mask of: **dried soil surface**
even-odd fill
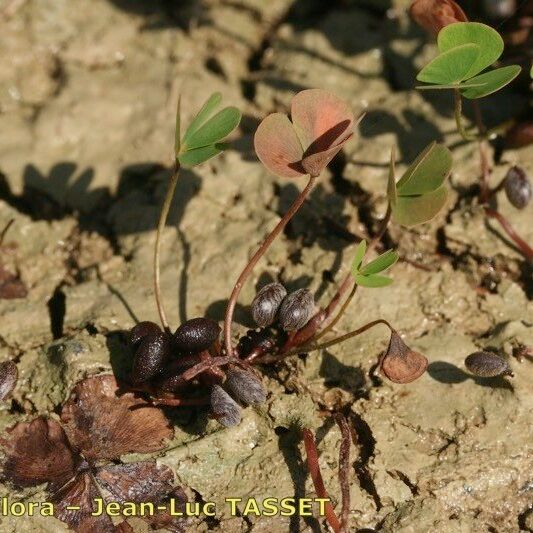
[[[305,454],[294,425],[303,424],[316,430],[324,479],[336,503],[340,497],[337,475],[340,434],[325,411],[345,409],[358,437],[352,456],[350,531],[533,532],[532,386],[530,361],[519,362],[511,354],[518,343],[533,345],[533,312],[526,291],[532,274],[492,222],[487,222],[473,200],[478,171],[476,147],[459,142],[447,96],[414,92],[414,73],[433,53],[433,47],[405,16],[406,1],[377,1],[223,0],[175,2],[120,0],[32,0],[1,3],[0,67],[0,227],[15,219],[6,241],[16,246],[1,261],[19,274],[29,290],[26,299],[0,300],[0,360],[15,359],[21,377],[11,400],[0,408],[2,430],[21,420],[56,412],[79,378],[101,372],[124,372],[130,358],[123,335],[137,319],[156,320],[151,277],[151,259],[158,208],[164,195],[171,160],[173,116],[178,92],[182,93],[185,121],[214,89],[245,111],[239,138],[225,155],[181,177],[168,226],[163,235],[162,282],[172,324],[203,314],[221,321],[232,283],[257,244],[295,196],[300,183],[274,178],[256,161],[251,138],[259,119],[269,112],[285,109],[295,91],[309,87],[328,88],[349,101],[356,112],[368,111],[358,136],[335,160],[306,205],[269,252],[242,293],[236,319],[242,333],[250,322],[247,309],[257,285],[270,275],[291,288],[309,286],[321,302],[336,291],[334,281],[346,271],[357,236],[374,230],[384,211],[387,164],[392,144],[399,146],[399,172],[429,141],[440,140],[455,148],[451,198],[446,211],[431,223],[411,231],[392,226],[385,240],[396,245],[404,259],[393,269],[394,284],[387,290],[361,290],[337,329],[344,332],[379,316],[389,321],[431,362],[427,373],[410,386],[393,385],[374,375],[376,359],[387,343],[386,331],[378,329],[327,351],[309,354],[264,371],[264,383],[270,393],[265,407],[247,410],[239,427],[224,430],[201,411],[170,410],[177,431],[167,450],[155,455],[198,500],[218,502],[217,518],[193,522],[191,531],[326,531],[326,526],[315,518],[230,516],[224,498],[299,497],[315,493],[302,461]],[[510,358],[515,378],[484,381],[464,373],[464,356],[487,346]],[[0,517],[2,532],[61,531],[67,528],[56,519]],[[499,192],[498,206],[527,241],[533,242],[532,210],[516,211]],[[518,97],[502,96],[485,105],[489,123],[500,122],[525,103]],[[508,151],[493,171],[496,184],[514,162],[533,172],[532,150]],[[34,501],[46,498],[42,489],[17,493],[2,484],[0,494]],[[134,520],[135,531],[147,527]]]

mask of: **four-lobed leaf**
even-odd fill
[[[236,107],[227,107],[218,112],[215,112],[222,100],[222,95],[217,91],[210,96],[192,121],[182,137],[180,133],[180,111],[178,102],[178,111],[176,119],[176,129],[175,152],[176,158],[182,167],[192,167],[198,165],[219,154],[226,148],[225,144],[221,142],[239,125],[241,118],[241,113]]]
[[[476,99],[492,94],[507,85],[519,74],[521,67],[517,65],[512,65],[479,74],[495,63],[500,57],[504,49],[504,42],[498,32],[485,24],[473,22],[456,22],[446,26],[438,33],[438,43],[439,55],[423,68],[417,76],[417,80],[430,84],[418,88],[425,89],[458,89],[463,97],[470,99]]]
[[[356,248],[352,265],[351,271],[356,283],[361,286],[373,288],[383,287],[389,285],[394,281],[390,278],[379,274],[386,270],[396,263],[399,257],[397,252],[390,249],[362,267],[362,263],[367,247],[366,241],[362,240]]]

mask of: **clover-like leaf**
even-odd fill
[[[191,167],[198,165],[221,153],[227,147],[221,141],[237,127],[241,119],[241,113],[236,107],[226,107],[214,115],[215,110],[221,103],[222,95],[218,92],[211,95],[188,127],[182,139],[180,139],[181,132],[180,117],[180,100],[178,100],[178,107],[176,119],[175,155],[180,166]]]
[[[183,142],[183,151],[186,151],[209,146],[222,140],[234,130],[238,125],[241,119],[241,112],[235,107],[228,107],[223,109],[205,122],[185,140]]]
[[[355,251],[354,258],[352,265],[352,271],[354,274],[358,272],[362,263],[362,261],[366,252],[367,245],[366,240],[362,240],[357,246]]]
[[[378,288],[390,285],[394,282],[391,278],[374,274],[372,275],[355,274],[354,278],[356,283],[361,286],[369,288]]]
[[[480,47],[475,44],[463,44],[440,54],[424,67],[417,76],[417,80],[422,82],[434,84],[454,84],[469,78],[473,64],[474,66],[480,53]]]
[[[521,67],[517,65],[509,65],[481,74],[470,79],[469,82],[480,84],[482,85],[478,87],[472,87],[461,90],[461,95],[468,99],[475,99],[483,97],[493,93],[502,88],[518,76],[521,70]]]
[[[433,219],[446,204],[448,193],[444,185],[434,191],[418,196],[399,196],[396,204],[393,209],[393,216],[395,221],[404,226],[409,227],[428,222]]]
[[[382,254],[362,268],[361,266],[367,246],[366,241],[362,240],[356,248],[351,270],[353,276],[357,284],[365,287],[374,288],[386,286],[392,283],[392,279],[384,276],[376,275],[391,266],[398,260],[398,256],[397,252],[390,250]]]
[[[211,95],[191,122],[186,131],[183,138],[182,143],[187,144],[191,137],[213,114],[215,110],[220,104],[222,100],[222,96],[220,92],[216,92]]]
[[[353,137],[354,119],[353,114],[348,104],[331,93],[320,89],[307,89],[294,96],[291,107],[291,121],[285,114],[277,113],[269,115],[261,122],[254,136],[254,148],[261,162],[272,172],[281,177],[291,178],[305,175],[318,176],[348,140]]]
[[[360,271],[361,274],[366,276],[379,273],[389,268],[393,265],[398,261],[399,255],[395,250],[389,250],[379,256],[375,259],[364,266]]]
[[[452,166],[452,156],[450,151],[446,146],[433,142],[425,148],[411,164],[396,185],[397,193],[400,196],[410,196],[424,194],[435,190],[442,185],[445,180],[450,174]]]
[[[439,32],[438,39],[438,47],[441,55],[462,46],[473,44],[479,46],[479,52],[477,57],[473,64],[471,64],[465,79],[469,79],[493,64],[502,55],[504,48],[504,43],[502,38],[496,30],[484,24],[475,22],[456,22],[445,27]]]

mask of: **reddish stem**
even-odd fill
[[[503,215],[497,211],[491,208],[485,207],[485,212],[488,217],[494,218],[497,220],[508,235],[513,241],[529,263],[533,261],[533,249],[519,236],[511,225]]]
[[[288,352],[268,355],[255,359],[253,363],[260,364],[267,364],[276,362],[284,359],[290,356],[302,353],[324,349],[343,342],[361,334],[374,327],[377,325],[382,324],[387,326],[391,332],[394,330],[390,324],[384,319],[377,319],[359,328],[334,339],[318,344],[313,344],[311,343],[294,348]]]
[[[349,480],[351,434],[349,424],[345,417],[339,414],[335,418],[341,432],[342,438],[339,453],[339,477],[342,499],[341,522],[341,529],[344,533],[348,531],[348,524],[350,508],[350,491]]]
[[[316,180],[317,176],[310,176],[307,186],[303,189],[288,210],[269,235],[265,239],[259,248],[241,273],[234,287],[227,306],[224,324],[224,342],[227,355],[234,355],[231,339],[231,329],[234,312],[238,297],[243,286],[256,264],[268,249],[287,224],[293,217],[302,205],[312,189]]]
[[[232,356],[225,356],[223,357],[219,357],[211,358],[195,365],[184,372],[181,377],[184,382],[192,380],[193,378],[209,369],[213,369],[222,366],[226,365],[231,362],[235,362],[235,358]]]
[[[487,204],[491,193],[489,184],[492,168],[489,154],[486,139],[485,141],[486,128],[483,121],[480,108],[477,101],[473,101],[473,105],[476,123],[480,136],[479,145],[481,172],[480,194],[479,199],[481,204]],[[495,210],[485,206],[485,212],[488,217],[494,218],[499,222],[503,229],[516,245],[528,262],[533,261],[533,250],[517,233],[505,217]]]
[[[195,398],[149,398],[149,404],[156,405],[173,407],[182,406],[198,406],[205,405],[210,403],[210,398],[207,396],[203,397]]]
[[[307,463],[308,469],[314,485],[316,494],[320,498],[329,499],[322,477],[318,457],[318,453],[313,433],[310,429],[304,428],[302,431],[306,451]],[[339,533],[342,531],[340,522],[336,514],[330,500],[325,503],[325,517],[328,523],[335,533]]]

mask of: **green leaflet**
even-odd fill
[[[452,167],[452,156],[450,150],[442,144],[438,144],[434,142],[427,147],[415,160],[406,171],[396,185],[398,196],[410,196],[424,194],[433,191],[442,185],[442,184],[449,175]]]
[[[394,250],[388,250],[366,265],[359,271],[363,275],[370,275],[379,273],[389,268],[397,262],[399,257],[398,253]]]
[[[441,85],[444,84],[454,84],[462,81],[468,78],[468,74],[478,57],[480,52],[480,47],[475,44],[464,44],[440,54],[424,67],[417,76],[417,80],[422,82]]]
[[[393,283],[393,281],[390,277],[375,275],[367,275],[357,274],[354,276],[357,284],[369,288],[377,288],[387,286]]]
[[[215,110],[220,105],[222,98],[221,92],[215,92],[209,97],[188,127],[182,140],[182,144],[187,144],[191,136],[211,117]]]
[[[473,82],[482,83],[481,87],[470,88],[461,90],[461,95],[468,99],[475,99],[483,97],[493,93],[497,91],[509,83],[518,76],[521,70],[521,67],[517,65],[511,65],[499,68],[479,75],[469,80]]]
[[[393,211],[393,217],[396,222],[407,227],[413,226],[427,222],[434,218],[444,206],[446,202],[448,193],[444,184],[441,187],[429,193],[418,196],[411,196],[399,197],[396,205]]]
[[[363,259],[366,252],[367,245],[366,240],[362,240],[357,246],[355,251],[354,258],[352,265],[352,272],[355,273],[359,271]]]
[[[227,107],[210,118],[185,140],[183,143],[185,149],[190,150],[211,145],[223,139],[233,131],[239,124],[241,117],[241,113],[236,107]]]
[[[484,24],[475,22],[463,22],[459,23],[454,23],[446,26],[439,32],[438,39],[438,47],[441,54],[461,46],[468,44],[476,44],[479,48],[479,55],[471,66],[466,79],[471,78],[496,62],[503,52],[504,48],[504,43],[502,38],[496,30]]]
[[[358,244],[356,248],[351,271],[357,284],[363,286],[373,288],[382,287],[390,284],[394,281],[388,277],[376,275],[379,273],[391,267],[398,259],[398,253],[393,250],[389,250],[379,256],[368,264],[361,268],[361,266],[367,246],[365,239]]]
[[[439,32],[438,39],[439,55],[423,68],[418,75],[417,79],[431,85],[416,87],[423,90],[432,89],[450,89],[460,91],[461,95],[469,99],[477,99],[494,93],[512,81],[519,73],[521,69],[518,65],[508,66],[480,74],[484,70],[494,64],[500,57],[504,49],[504,41],[496,30],[484,24],[475,22],[457,22],[446,26]],[[477,53],[472,52],[477,48]]]
[[[200,164],[215,156],[219,154],[223,151],[223,146],[217,144],[186,151],[178,156],[179,161],[181,166],[190,168]]]

